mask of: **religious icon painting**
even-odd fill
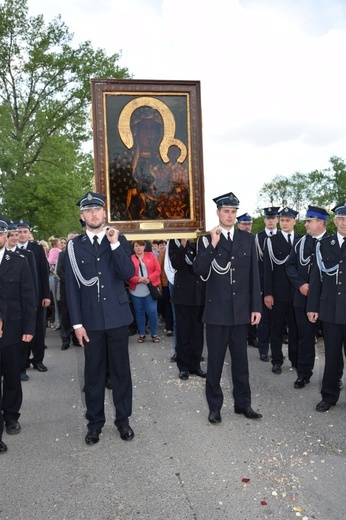
[[[158,235],[166,238],[195,236],[197,230],[202,232],[205,226],[204,205],[204,193],[200,82],[177,81],[173,82],[163,81],[100,79],[91,79],[96,190],[107,195],[107,222],[118,227],[131,238]]]

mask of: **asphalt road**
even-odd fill
[[[204,392],[204,381],[193,375],[185,382],[179,381],[177,366],[169,361],[173,348],[173,338],[168,338],[160,327],[161,344],[137,344],[136,337],[129,338],[134,390],[133,415],[130,422],[136,434],[132,442],[123,442],[113,424],[114,414],[110,390],[106,390],[105,399],[107,421],[97,446],[87,446],[84,441],[86,430],[84,415],[83,372],[84,361],[82,348],[72,346],[68,351],[61,351],[59,333],[48,329],[45,363],[50,370],[45,374],[29,368],[30,381],[23,383],[24,399],[20,421],[23,430],[18,435],[10,436],[5,433],[3,439],[8,446],[8,452],[0,455],[0,519],[19,520],[204,520],[301,519],[340,520],[345,519],[346,499],[345,486],[346,472],[345,441],[346,397],[343,389],[338,405],[326,413],[315,412],[315,405],[320,399],[320,388],[323,366],[323,345],[318,345],[315,372],[310,384],[300,391],[292,388],[296,375],[286,359],[282,375],[272,375],[271,364],[260,362],[257,349],[248,347],[253,408],[263,414],[262,420],[252,421],[234,414],[231,393],[230,365],[227,353],[222,382],[225,395],[221,424],[211,426],[207,419],[208,412]]]

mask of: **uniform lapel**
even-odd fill
[[[231,253],[230,252],[232,248],[232,241],[228,241],[222,233],[220,236],[219,247],[223,249],[229,253]]]
[[[277,235],[280,249],[281,249],[284,254],[287,253],[287,254],[290,252],[291,248],[289,244],[284,236],[280,230],[278,230]]]
[[[0,265],[0,274],[2,275],[6,273],[9,269],[11,269],[10,255],[6,250],[4,254],[3,258]]]
[[[98,254],[99,255],[105,252],[110,247],[110,243],[106,235],[105,235],[102,241],[101,242],[99,249]]]
[[[92,244],[87,234],[84,234],[81,242],[84,249],[85,247],[85,249],[96,257],[99,253]]]
[[[235,228],[234,230],[233,241],[232,251],[232,255],[234,255],[240,246],[242,241],[241,238],[241,233],[239,233],[239,230]]]

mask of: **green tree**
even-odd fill
[[[284,207],[289,206],[303,213],[309,204],[321,206],[329,210],[335,206],[340,201],[346,198],[346,166],[344,160],[338,157],[334,156],[329,159],[332,167],[322,170],[317,170],[307,173],[303,173],[297,172],[292,175],[287,177],[281,176],[276,176],[271,182],[264,184],[258,195],[258,202],[260,208],[271,205]]]
[[[94,77],[115,78],[130,78],[128,70],[117,65],[120,54],[107,55],[103,49],[93,49],[89,40],[76,47],[72,45],[73,36],[59,16],[46,25],[42,15],[34,17],[28,15],[27,0],[4,0],[0,8],[0,212],[14,219],[24,217],[34,224],[41,238],[54,234],[64,234],[78,223],[78,210],[75,204],[81,193],[92,186],[93,164],[91,153],[84,152],[83,147],[91,138],[90,113],[91,92],[90,79]]]

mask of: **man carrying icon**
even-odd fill
[[[197,254],[194,264],[194,270],[206,283],[206,294],[203,320],[206,324],[206,334],[208,353],[208,360],[206,384],[206,395],[210,411],[208,419],[212,424],[221,422],[221,410],[223,403],[223,394],[220,383],[226,350],[229,346],[232,363],[233,396],[235,413],[244,415],[250,419],[257,419],[263,417],[251,408],[251,396],[247,352],[247,331],[249,323],[255,325],[259,323],[261,316],[261,298],[258,266],[254,236],[250,233],[239,230],[234,227],[239,201],[232,192],[212,199],[216,203],[219,225],[212,229],[209,235],[200,237],[198,241]]]
[[[124,441],[132,440],[134,433],[129,424],[132,408],[132,386],[128,346],[128,326],[133,320],[124,283],[135,274],[129,244],[124,236],[120,236],[118,230],[104,227],[105,215],[105,195],[89,192],[76,204],[80,207],[81,218],[86,224],[86,231],[68,242],[67,251],[64,264],[67,302],[71,320],[77,340],[84,347],[85,359],[85,387],[86,417],[88,421],[88,432],[84,441],[89,445],[97,444],[105,422],[104,401],[106,370],[106,357],[108,356],[113,398],[116,414],[114,423]]]

